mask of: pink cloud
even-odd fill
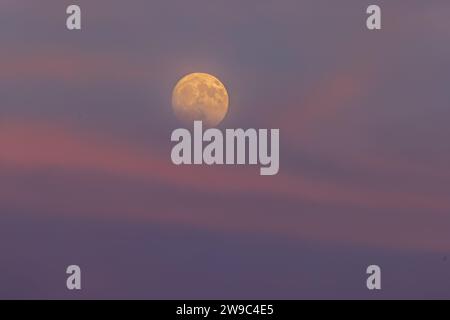
[[[131,81],[141,81],[148,78],[148,73],[142,65],[138,65],[124,58],[119,54],[116,55],[112,54],[107,55],[96,53],[77,52],[62,50],[56,47],[52,47],[45,51],[36,50],[31,57],[27,52],[3,52],[0,56],[0,77],[9,81],[13,80],[28,81],[35,80],[44,81],[42,80],[74,81],[78,82],[111,79]]]
[[[450,208],[448,200],[430,196],[412,195],[399,192],[394,194],[364,190],[340,183],[339,184],[329,181],[314,181],[285,172],[271,178],[259,176],[257,167],[250,168],[227,166],[205,168],[201,166],[174,166],[170,160],[170,150],[151,150],[139,147],[131,147],[114,139],[74,132],[61,126],[31,123],[10,123],[2,122],[1,127],[0,146],[0,162],[4,165],[28,169],[35,169],[53,167],[71,171],[88,171],[101,172],[115,176],[131,177],[140,180],[154,180],[165,184],[211,191],[268,193],[296,199],[303,199],[320,203],[343,204],[376,208],[417,208],[443,210]]]
[[[1,197],[1,203],[14,203],[26,208],[53,208],[56,202],[64,209],[74,205],[72,214],[93,214],[120,219],[126,211],[126,218],[147,219],[164,223],[175,223],[199,227],[241,232],[268,232],[290,237],[299,237],[325,241],[357,242],[364,244],[438,250],[448,249],[448,245],[441,239],[446,237],[446,223],[436,223],[450,208],[448,197],[406,192],[400,190],[393,192],[373,190],[336,182],[309,179],[283,171],[276,177],[261,177],[257,168],[229,167],[175,166],[170,163],[170,150],[152,149],[133,146],[115,139],[97,134],[78,132],[65,126],[42,123],[9,121],[0,123],[0,164],[3,172],[24,174],[54,169],[70,173],[101,174],[125,180],[184,189],[196,192],[223,194],[229,196],[250,194],[275,198],[281,203],[288,201],[305,202],[339,208],[352,208],[348,214],[340,210],[334,215],[318,216],[300,212],[297,216],[286,217],[281,213],[255,219],[244,212],[225,214],[221,211],[204,210],[187,215],[182,212],[170,210],[152,211],[145,199],[141,198],[120,199],[115,207],[104,204],[105,199],[96,199],[89,195],[85,195],[90,201],[72,204],[75,195],[69,195],[63,190],[56,190],[52,197],[41,196],[39,191],[14,189],[0,181]],[[386,216],[386,212],[404,212],[409,210],[428,212],[430,217],[412,223],[407,215]],[[367,210],[378,210],[384,214],[380,216],[366,214]]]

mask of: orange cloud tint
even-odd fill
[[[364,62],[353,62],[348,68],[330,75],[330,77],[322,80],[310,88],[309,92],[290,107],[279,116],[278,112],[275,116],[275,123],[285,131],[288,138],[305,143],[307,142],[312,131],[322,127],[324,120],[336,118],[341,113],[347,112],[351,105],[352,105],[367,92],[370,92],[375,76],[373,69]]]

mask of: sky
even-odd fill
[[[450,3],[436,0],[426,1],[225,0],[75,1],[82,9],[82,31],[67,31],[65,24],[68,1],[1,0],[0,5],[0,277],[0,298],[7,299],[316,299],[446,299],[450,298],[450,145],[450,89]],[[219,78],[228,89],[231,108],[219,128],[280,128],[280,170],[277,176],[259,176],[259,166],[174,166],[170,160],[171,132],[182,125],[171,110],[171,92],[178,79],[191,72],[207,72]],[[73,264],[81,266],[83,290],[76,292],[66,290],[66,266]],[[376,292],[366,290],[366,267],[373,264],[381,266],[383,290]],[[377,3],[382,9],[382,31],[368,31],[365,25],[367,6]]]

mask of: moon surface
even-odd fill
[[[192,124],[193,121],[199,120],[209,127],[215,127],[224,119],[228,111],[229,103],[229,96],[226,88],[220,80],[210,74],[202,73],[193,73],[183,77],[176,85],[172,94],[172,107],[177,118],[186,124]]]

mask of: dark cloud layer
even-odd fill
[[[1,216],[0,221],[5,229],[0,236],[0,249],[8,254],[1,257],[0,296],[4,298],[82,298],[227,299],[356,298],[437,298],[450,295],[448,284],[445,280],[449,277],[448,264],[441,255],[431,254],[368,249],[363,247],[343,246],[316,243],[287,241],[276,238],[251,234],[212,233],[189,228],[177,228],[160,225],[151,226],[93,220],[36,218],[19,212],[10,212]],[[365,267],[375,261],[384,266],[384,291],[374,295],[365,289]],[[82,267],[85,286],[81,293],[70,293],[65,288],[65,267],[76,262]],[[7,243],[11,241],[15,243],[14,252]]]

